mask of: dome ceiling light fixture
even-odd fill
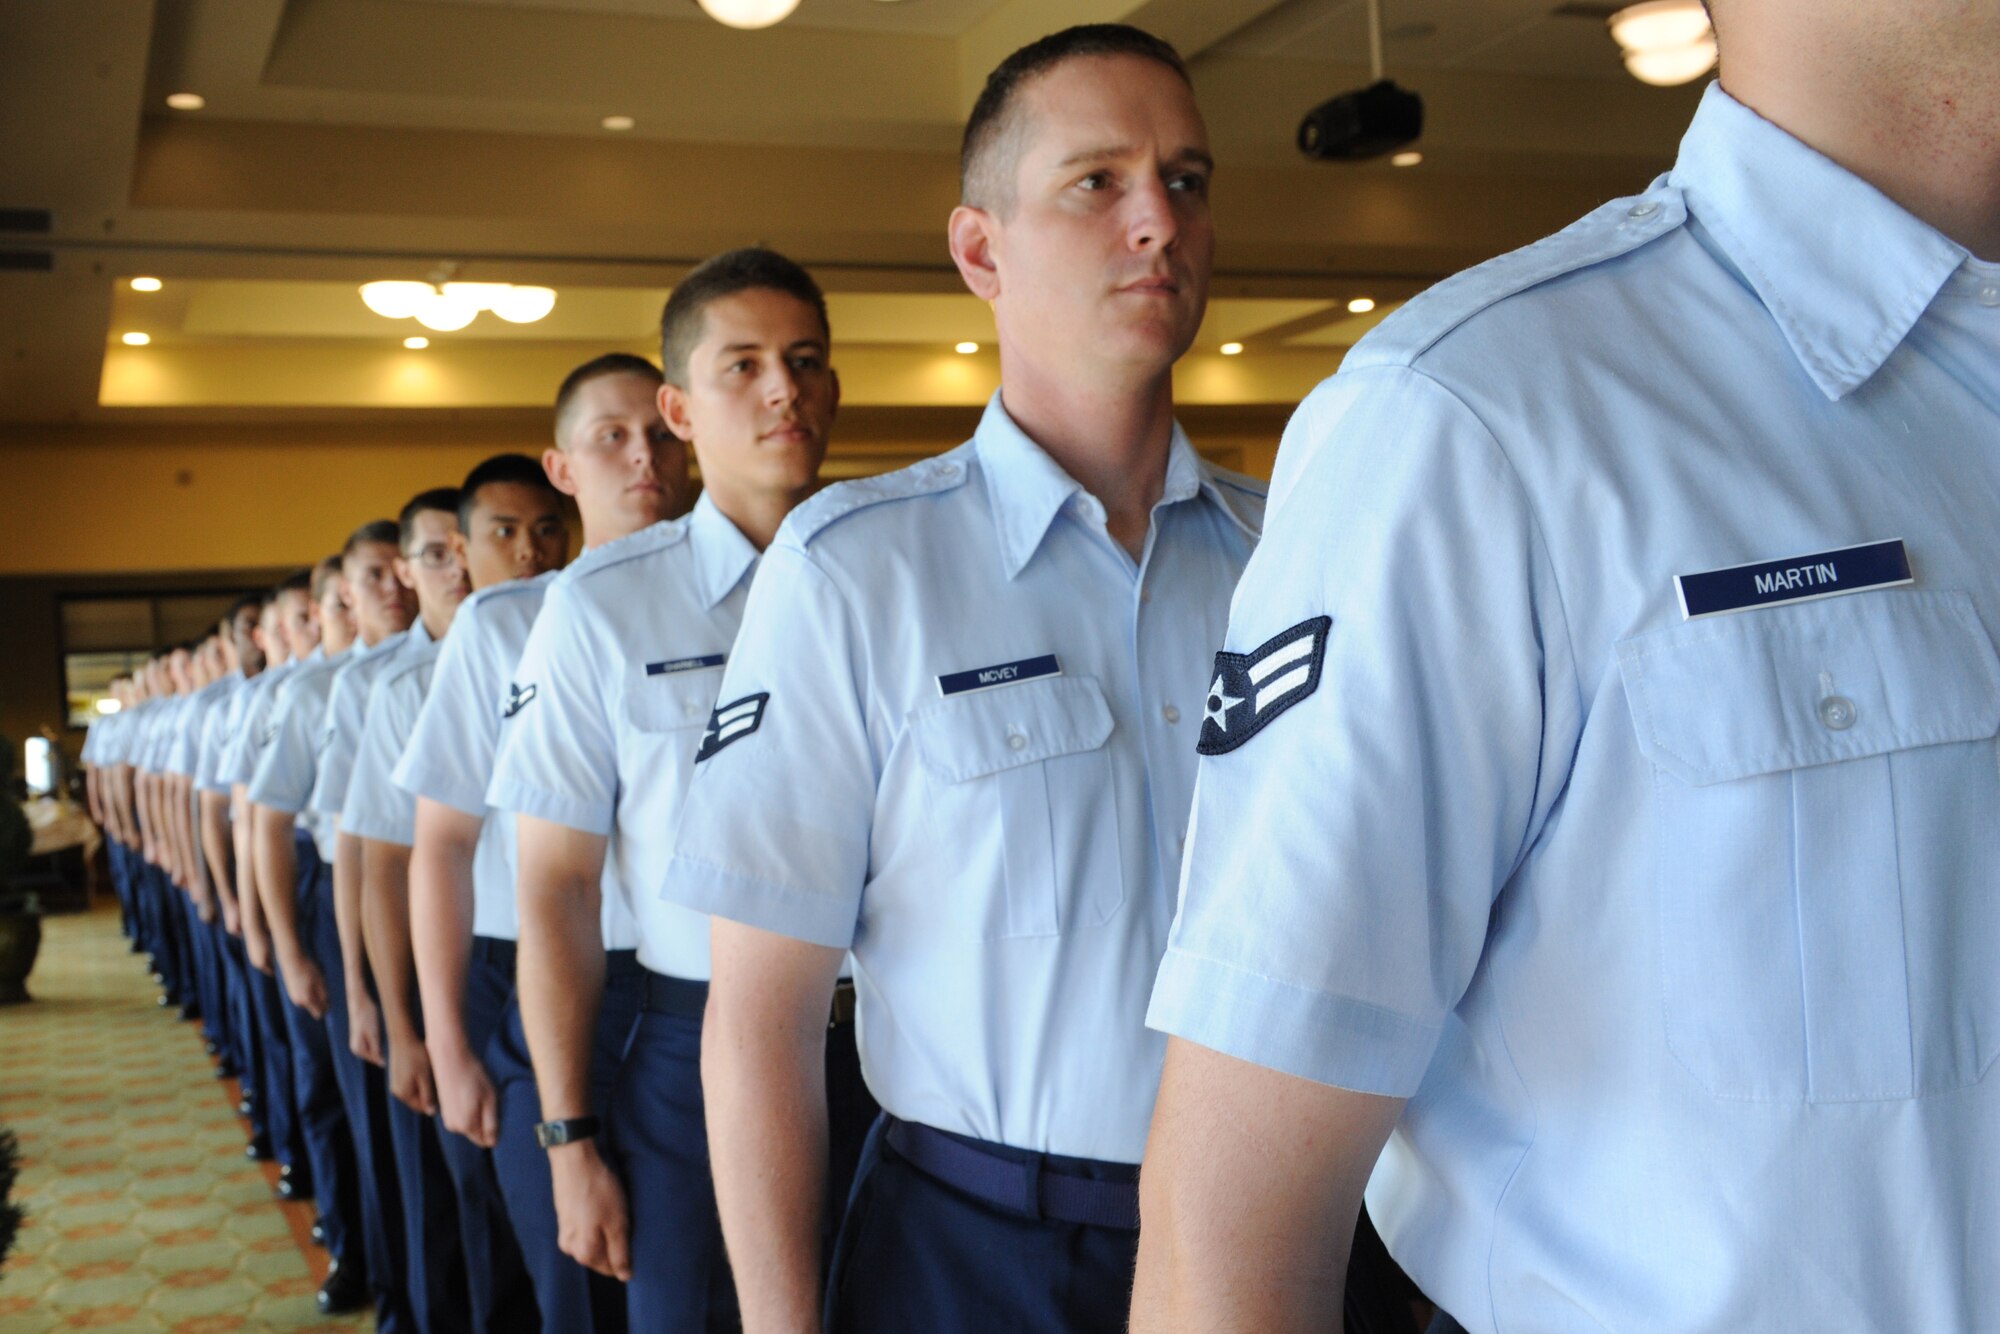
[[[733,28],[751,30],[773,26],[788,17],[797,7],[799,0],[697,0],[701,9],[717,22]]]
[[[1716,41],[1701,0],[1648,0],[1619,10],[1607,20],[1609,31],[1621,49],[1626,69],[1637,79],[1652,86],[1676,86],[1705,76],[1715,66],[1717,55]]]
[[[359,287],[361,298],[371,311],[387,319],[411,319],[436,332],[455,332],[466,328],[483,310],[513,324],[537,323],[552,311],[558,293],[547,287],[506,284],[446,281],[441,283],[387,280],[367,283]]]

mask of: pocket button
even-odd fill
[[[1007,735],[1007,743],[1010,748],[1015,751],[1023,750],[1028,745],[1028,738],[1024,733],[1018,730],[1010,730]]]
[[[1821,699],[1818,706],[1819,719],[1826,728],[1836,731],[1844,731],[1852,728],[1857,720],[1857,708],[1852,700],[1842,695],[1830,695]]]

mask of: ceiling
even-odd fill
[[[977,403],[992,387],[991,316],[962,289],[943,249],[962,119],[988,68],[1019,44],[1074,21],[1133,21],[1169,37],[1186,53],[1218,158],[1216,300],[1180,380],[1182,398],[1217,410],[1293,403],[1375,319],[1435,278],[1550,231],[1606,198],[1637,189],[1668,164],[1699,89],[1649,89],[1624,76],[1598,7],[1541,0],[1383,0],[1387,73],[1426,98],[1422,166],[1310,164],[1290,144],[1301,112],[1369,78],[1362,0],[806,0],[786,23],[757,33],[725,30],[684,0],[65,0],[0,8],[0,209],[49,210],[49,227],[0,228],[0,444],[77,430],[144,433],[154,424],[365,421],[385,411],[437,411],[536,421],[563,370],[609,346],[645,351],[663,295],[694,261],[735,244],[770,243],[810,264],[828,288],[847,401],[891,417]],[[515,327],[486,316],[411,353],[401,338],[424,331],[368,313],[355,289],[370,278],[428,278],[444,264],[463,280],[545,283],[560,294],[546,321]],[[169,111],[165,97],[188,90],[207,99],[198,112]],[[161,292],[136,294],[123,281],[141,273],[163,279]],[[1373,315],[1349,316],[1356,295],[1379,302]],[[612,114],[634,119],[628,132],[602,128]]]

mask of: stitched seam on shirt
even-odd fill
[[[1584,698],[1573,629],[1552,548],[1545,538],[1545,526],[1503,443],[1489,425],[1451,388],[1414,365],[1407,370],[1435,388],[1480,428],[1500,463],[1499,474],[1517,498],[1530,527],[1533,539],[1548,568],[1550,584],[1555,594],[1555,611],[1561,623],[1562,644],[1567,656],[1578,721],[1577,744],[1581,743],[1583,728],[1590,715]],[[1529,826],[1533,824],[1544,771],[1550,758],[1539,745],[1536,776],[1528,814],[1506,876],[1510,879],[1526,857],[1532,842]],[[1545,694],[1549,675],[1545,659],[1541,675],[1544,690],[1542,726],[1537,730],[1546,738],[1548,707]],[[1551,811],[1570,778],[1567,772],[1560,787],[1550,794],[1548,807]],[[1573,768],[1574,746],[1567,759]]]
[[[1389,1007],[1380,1005],[1345,993],[1319,990],[1234,962],[1210,956],[1177,944],[1170,947],[1170,952],[1183,958],[1245,976],[1307,996],[1339,1001],[1365,1011],[1386,1016],[1407,1027],[1427,1030],[1438,1036],[1442,1031],[1442,1021],[1428,1022]]]

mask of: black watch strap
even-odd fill
[[[538,1144],[546,1149],[591,1138],[598,1134],[601,1127],[599,1118],[594,1115],[536,1123],[534,1131]]]

